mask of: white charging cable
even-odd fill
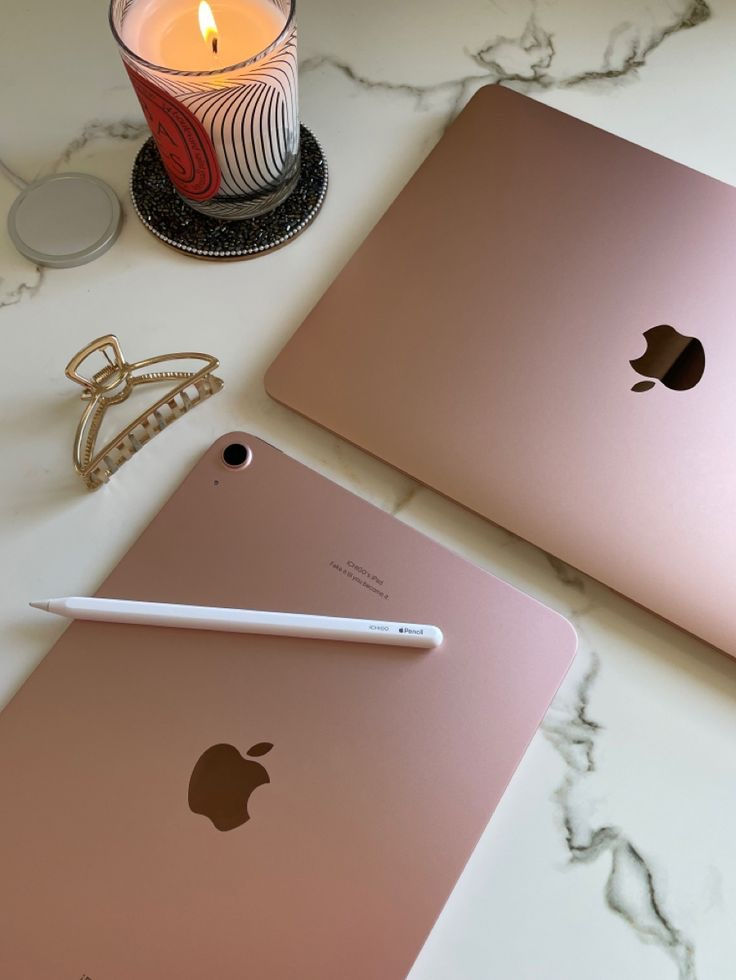
[[[28,186],[27,182],[15,173],[0,159],[0,172],[6,176],[16,187],[22,190]]]

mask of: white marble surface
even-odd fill
[[[362,3],[303,0],[299,11],[303,117],[323,142],[330,163],[331,186],[323,212],[310,230],[287,248],[249,263],[215,265],[188,260],[159,245],[134,218],[127,196],[128,171],[146,128],[107,31],[104,0],[31,1],[5,8],[0,69],[0,158],[26,178],[56,170],[85,170],[110,181],[124,202],[126,221],[118,244],[98,262],[75,270],[42,272],[17,255],[0,231],[0,334],[4,363],[2,394],[2,646],[0,700],[7,700],[59,634],[63,624],[29,612],[26,601],[43,593],[91,591],[109,570],[211,440],[231,427],[248,428],[575,619],[582,647],[574,667],[413,969],[412,980],[622,980],[719,980],[736,976],[736,751],[736,664],[529,546],[476,518],[267,400],[261,381],[266,366],[439,136],[446,123],[480,83],[502,82],[727,181],[736,184],[736,6],[728,0],[436,0]],[[105,332],[116,332],[132,359],[187,348],[210,350],[221,358],[226,390],[165,433],[98,493],[87,495],[71,470],[70,448],[81,405],[62,373],[66,360],[86,342]],[[16,190],[0,177],[0,209],[9,208]]]

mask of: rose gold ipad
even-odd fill
[[[471,509],[522,536],[736,656],[736,611],[731,595],[736,560],[736,452],[734,448],[736,333],[733,266],[736,253],[736,190],[509,90],[494,85],[481,90],[470,102],[269,370],[266,388],[273,397]]]
[[[99,595],[438,623],[446,639],[434,650],[85,622],[73,623],[0,716],[0,922],[0,976],[17,980],[200,980],[207,978],[266,980],[399,980],[409,969],[508,783],[575,652],[575,634],[565,619],[252,436],[234,432],[214,444],[101,587]]]

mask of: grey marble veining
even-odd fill
[[[31,298],[37,294],[42,285],[44,276],[42,268],[28,263],[30,267],[29,277],[30,281],[24,281],[17,283],[7,283],[4,277],[0,277],[0,309],[17,304],[26,299]]]
[[[667,914],[666,892],[644,855],[622,827],[596,823],[591,814],[587,788],[588,776],[597,771],[596,747],[603,727],[591,717],[591,699],[604,667],[600,655],[591,645],[586,632],[585,617],[595,609],[595,600],[590,594],[590,581],[587,576],[551,555],[544,555],[560,584],[578,594],[570,618],[579,634],[579,650],[569,681],[554,701],[542,725],[542,731],[564,761],[566,769],[562,782],[554,791],[554,800],[559,810],[561,826],[571,865],[605,860],[609,869],[602,898],[609,910],[626,922],[641,941],[661,948],[676,964],[678,980],[697,980],[694,944]]]
[[[694,945],[673,922],[666,912],[666,897],[645,857],[622,828],[608,825],[598,826],[590,818],[585,779],[596,770],[596,741],[601,733],[601,725],[590,717],[589,707],[592,690],[601,673],[601,660],[596,651],[589,648],[578,615],[574,619],[580,638],[580,647],[574,668],[575,680],[553,703],[542,726],[542,731],[564,761],[566,770],[563,780],[554,795],[571,864],[605,861],[610,868],[602,898],[611,912],[621,917],[642,941],[658,946],[671,957],[677,968],[679,980],[696,980]]]
[[[71,139],[52,164],[50,168],[52,172],[65,168],[75,156],[85,149],[92,142],[102,140],[130,141],[137,142],[141,141],[149,135],[150,131],[146,122],[142,120],[125,118],[118,120],[105,120],[95,119],[86,124],[80,134]]]
[[[613,82],[630,77],[647,64],[647,58],[670,37],[681,31],[691,29],[707,21],[711,16],[711,7],[705,0],[686,0],[678,4],[658,5],[665,9],[655,12],[648,3],[640,5],[643,24],[630,19],[620,20],[611,27],[600,64],[585,69],[558,64],[558,52],[555,44],[556,30],[545,25],[547,12],[535,5],[521,35],[517,37],[495,37],[471,55],[476,64],[486,69],[496,82],[519,82],[525,89],[561,87],[568,88],[594,82]]]
[[[369,77],[359,72],[344,58],[331,54],[316,54],[301,63],[301,72],[307,73],[328,67],[342,74],[352,83],[368,91],[387,92],[410,98],[419,109],[430,96],[445,96],[448,101],[448,123],[477,88],[486,84],[511,84],[526,92],[601,83],[615,83],[632,78],[646,65],[648,57],[673,35],[696,27],[711,18],[711,9],[706,0],[685,0],[678,4],[664,4],[654,17],[649,4],[641,3],[639,13],[652,22],[642,25],[628,19],[615,22],[610,28],[602,53],[583,48],[575,59],[561,59],[556,43],[555,8],[534,3],[517,36],[498,34],[483,42],[475,50],[466,50],[467,57],[481,70],[427,84]],[[589,66],[580,66],[580,58],[589,58]],[[570,9],[574,15],[575,3],[559,6]]]

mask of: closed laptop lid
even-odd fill
[[[476,94],[272,365],[265,384],[273,397],[457,501],[531,541],[725,650],[736,655],[736,618],[730,592],[736,560],[736,454],[734,450],[736,343],[733,264],[736,253],[736,190],[512,91],[491,85]]]
[[[115,979],[398,980],[407,973],[512,775],[574,654],[577,639],[567,620],[250,435],[236,432],[217,441],[103,584],[103,596],[441,623],[445,642],[436,650],[93,622],[73,622],[0,716],[0,922],[0,977],[16,980]],[[222,450],[233,441],[249,446],[251,461],[239,470],[223,465]]]

